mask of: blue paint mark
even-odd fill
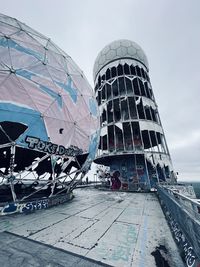
[[[32,76],[36,76],[37,75],[29,71],[22,69],[18,69],[20,70],[16,70],[16,74],[21,76],[27,79],[32,81]]]
[[[11,203],[7,205],[7,207],[6,205],[2,211],[4,213],[8,213],[15,212],[17,209],[17,205],[15,203]]]
[[[97,105],[96,101],[92,98],[89,99],[89,104],[90,112],[91,112],[93,116],[97,117],[98,114],[97,109]]]
[[[57,93],[51,89],[39,83],[32,80],[33,75],[34,76],[37,77],[37,75],[36,74],[26,70],[16,70],[16,74],[23,77],[23,78],[27,79],[35,84],[37,84],[42,91],[46,93],[51,97],[57,101],[59,107],[62,108],[63,100],[62,102],[62,97]]]
[[[62,108],[62,105],[63,103],[61,95],[58,94],[49,88],[44,86],[40,84],[39,85],[40,89],[49,95],[56,100],[60,108]]]
[[[93,160],[95,157],[96,152],[98,144],[99,136],[99,131],[95,132],[91,137],[91,139],[89,147],[89,154],[88,156],[90,160]]]
[[[57,85],[64,89],[67,93],[69,93],[74,103],[78,102],[77,101],[77,89],[72,86],[72,80],[69,76],[68,81],[68,83],[66,84],[61,83],[61,82],[54,81]]]
[[[147,220],[147,216],[144,216],[143,230],[143,234],[142,236],[140,249],[141,253],[140,256],[140,260],[139,267],[146,267],[145,258],[146,254],[145,256],[146,247],[145,249],[147,242],[147,226],[148,222]]]
[[[23,77],[23,78],[27,79],[35,84],[39,85],[39,89],[51,96],[51,97],[57,101],[59,107],[62,108],[63,104],[62,96],[57,93],[51,89],[37,82],[32,80],[32,78],[33,76],[40,77],[36,75],[36,74],[26,70],[16,70],[16,74]],[[72,81],[69,77],[68,84],[64,84],[56,81],[54,81],[58,86],[62,88],[69,93],[74,103],[78,102],[77,101],[77,89],[73,88],[72,85]]]
[[[25,107],[21,107],[21,106],[9,103],[0,103],[0,112],[1,114],[0,121],[5,121],[16,122],[21,123],[27,126],[28,126],[28,128],[17,140],[17,144],[19,144],[25,147],[28,147],[28,144],[24,142],[25,137],[26,135],[33,136],[34,136],[41,139],[41,140],[48,141],[48,137],[45,125],[42,117],[41,116],[40,112]]]
[[[26,48],[20,45],[11,39],[8,39],[4,37],[0,37],[0,46],[8,48],[11,48],[23,53],[30,55],[42,61],[44,58],[45,57],[41,55],[35,51],[28,48]]]

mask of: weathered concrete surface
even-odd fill
[[[43,267],[63,267],[67,266],[72,267],[91,267],[110,266],[81,256],[79,256],[69,252],[63,251],[61,249],[57,249],[52,247],[27,238],[20,237],[8,232],[2,232],[0,235],[0,244],[1,248],[0,253],[0,267],[28,267],[32,266]]]
[[[75,197],[72,202],[55,207],[48,210],[38,211],[33,214],[25,215],[14,215],[0,218],[0,231],[8,231],[68,251],[114,266],[127,267],[152,267],[156,266],[155,258],[151,255],[159,247],[167,248],[164,253],[161,249],[161,253],[171,267],[180,267],[184,266],[172,237],[168,226],[156,196],[154,194],[136,193],[110,192],[106,192],[89,189],[79,189],[75,191]]]

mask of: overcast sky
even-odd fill
[[[67,53],[69,54],[84,72],[90,83],[93,87],[92,69],[95,59],[99,51],[107,44],[118,39],[129,39],[139,44],[146,54],[149,62],[151,81],[173,163],[175,169],[179,174],[179,180],[200,180],[200,73],[200,0],[194,0],[90,0],[7,0],[1,2],[1,13],[14,17],[50,38]]]

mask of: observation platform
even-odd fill
[[[178,249],[174,241],[156,195],[152,193],[134,193],[103,191],[88,188],[74,190],[75,198],[70,202],[45,210],[39,210],[34,213],[27,215],[22,214],[18,215],[2,216],[0,219],[0,242],[1,246],[0,255],[0,266],[10,266],[14,267],[23,266],[44,266],[43,263],[50,264],[45,266],[107,266],[108,265],[118,267],[152,267],[156,266],[175,267],[180,267],[185,266],[179,254]],[[39,257],[40,261],[36,258]]]

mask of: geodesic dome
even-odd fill
[[[96,58],[93,70],[93,76],[94,80],[101,69],[108,64],[113,61],[117,59],[129,58],[134,59],[145,65],[148,70],[148,61],[146,56],[144,52],[140,46],[136,43],[132,41],[124,39],[120,39],[122,40],[117,40],[112,42],[104,47],[100,52]]]
[[[2,178],[14,177],[16,173],[25,170],[38,157],[42,157],[46,154],[56,157],[63,156],[65,159],[65,166],[72,162],[81,169],[85,162],[91,163],[94,156],[98,142],[98,129],[99,125],[98,112],[98,108],[92,90],[83,73],[70,57],[58,47],[48,38],[15,19],[1,14],[0,17],[0,159],[0,170]],[[48,171],[45,167],[43,171],[37,171],[38,176]],[[62,171],[65,171],[65,167],[62,167]],[[82,159],[77,160],[78,157]]]

